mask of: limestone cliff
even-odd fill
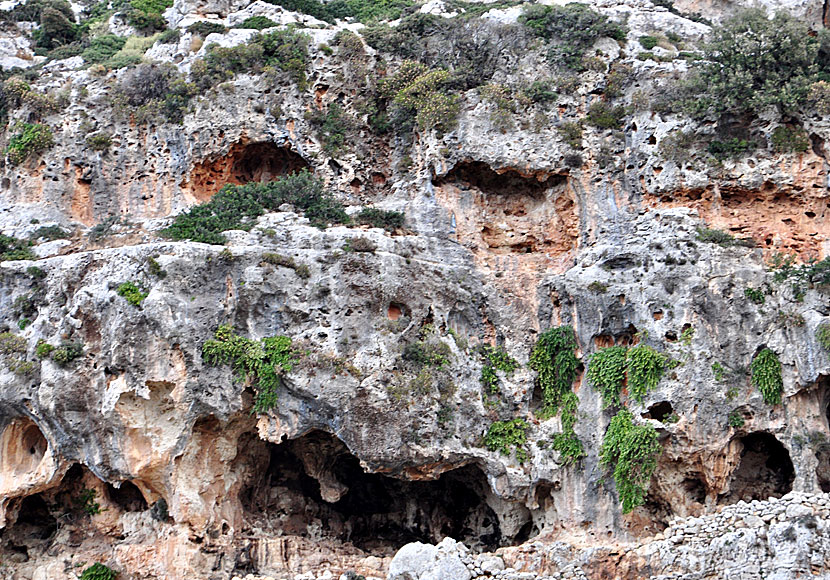
[[[4,19],[2,65],[33,67],[6,73],[0,224],[9,253],[0,266],[0,578],[68,580],[99,561],[129,579],[386,577],[395,551],[411,541],[434,545],[449,536],[460,569],[408,577],[701,577],[787,577],[788,572],[830,575],[826,543],[830,481],[830,313],[826,281],[809,268],[830,252],[830,200],[824,144],[830,133],[826,112],[812,104],[796,117],[771,110],[751,119],[690,117],[667,105],[711,29],[744,2],[595,1],[592,8],[624,27],[622,37],[592,40],[579,73],[562,78],[549,61],[549,47],[520,22],[523,2],[429,2],[408,7],[385,28],[283,3],[177,1],[157,15],[170,30],[151,37],[122,5],[72,6],[78,23],[75,55],[44,51],[26,15]],[[295,201],[269,208],[239,229],[224,229],[225,245],[169,239],[174,217],[212,199],[227,184],[266,183],[309,170],[353,219],[366,207],[404,212],[404,225],[320,224]],[[620,486],[602,455],[610,423],[626,412],[657,444],[640,502],[624,514]],[[278,58],[247,70],[216,47],[255,46],[253,17],[266,18],[265,29],[304,35],[302,71]],[[273,403],[263,407],[256,366],[233,365],[241,350],[211,360],[204,345],[223,336],[265,360],[266,337],[291,338]],[[640,391],[631,366],[611,399],[590,376],[591,356],[615,346],[647,357],[656,381]],[[408,126],[394,115],[453,65],[457,74],[428,103],[457,120],[421,125],[434,111],[420,102]],[[821,2],[768,2],[767,10],[786,9],[817,30],[827,18]],[[48,127],[50,143],[23,155],[20,143],[31,127]],[[710,144],[742,131],[736,142],[771,142],[728,156]],[[781,149],[777,130],[798,124],[806,143]],[[411,62],[420,59],[419,84],[391,93]],[[781,392],[767,393],[758,377],[780,363]],[[140,64],[111,40],[132,35]],[[553,396],[544,373],[574,379]],[[752,569],[727,563],[733,540]],[[540,350],[555,332],[573,345]],[[120,49],[98,60],[104,36]],[[778,254],[793,257],[782,269],[769,266]],[[518,429],[501,439],[495,426]],[[791,549],[791,564],[773,564]]]

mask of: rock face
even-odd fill
[[[180,37],[166,44],[159,38],[143,57],[168,63],[167,74],[196,72],[210,45],[239,46],[256,33],[240,27],[199,37],[190,24],[210,22],[234,28],[254,15],[307,28],[309,61],[302,83],[272,68],[237,74],[192,99],[179,124],[124,103],[117,87],[130,81],[131,70],[85,67],[82,56],[50,60],[30,82],[31,94],[10,112],[4,145],[24,123],[43,122],[55,133],[53,146],[14,165],[10,155],[0,170],[0,228],[5,236],[33,240],[32,254],[0,262],[0,557],[0,578],[65,580],[97,561],[132,579],[388,578],[399,580],[498,578],[778,578],[829,574],[830,354],[818,338],[830,319],[827,287],[783,281],[767,265],[777,251],[803,262],[830,252],[830,199],[824,146],[830,125],[817,111],[801,119],[810,144],[798,154],[760,148],[740,158],[714,161],[698,142],[668,148],[680,131],[715,139],[718,125],[643,105],[668,90],[670,78],[689,68],[681,52],[694,51],[710,26],[682,15],[698,12],[715,22],[742,2],[676,2],[672,9],[643,0],[593,3],[604,15],[629,21],[626,40],[596,42],[585,70],[550,99],[505,109],[479,89],[457,90],[458,124],[439,130],[390,131],[381,124],[382,77],[392,78],[402,59],[367,46],[373,33],[354,22],[330,23],[268,3],[176,1],[163,15]],[[314,226],[297,205],[285,204],[256,218],[249,229],[225,231],[226,245],[170,240],[163,233],[176,214],[210,200],[227,184],[269,182],[308,169],[352,215],[368,206],[405,212],[404,227]],[[517,88],[552,76],[543,47],[516,23],[520,7],[498,5],[475,20],[464,3],[428,2],[419,13],[460,25],[476,55],[481,39],[494,39],[492,83]],[[611,419],[624,407],[660,450],[641,505],[623,515],[617,484],[600,454]],[[294,346],[271,408],[253,412],[261,391],[250,370],[206,358],[204,344],[227,327],[254,353],[265,337],[288,336]],[[587,376],[591,356],[609,346],[651,348],[662,362],[655,384],[639,396],[631,379],[611,407]],[[575,340],[572,427],[564,399],[553,412],[531,354],[545,331],[568,326]],[[750,378],[752,362],[768,349],[781,361],[782,400],[769,402]],[[584,121],[591,106],[607,101],[614,70],[626,77],[613,101],[626,111],[619,128],[599,128]],[[521,418],[523,439],[492,445],[492,426]],[[825,16],[816,3],[766,3],[769,8],[788,8],[817,26]],[[752,121],[752,134],[768,136],[786,119],[772,113]],[[28,24],[7,22],[3,65]],[[641,58],[643,36],[666,33],[650,58]],[[517,364],[496,369],[485,344]],[[448,49],[436,41],[414,56],[436,58]],[[570,431],[582,449],[574,458],[560,442]],[[111,140],[102,150],[86,137],[103,133]],[[66,239],[50,239],[49,225],[66,229]],[[116,17],[96,25],[117,32]]]

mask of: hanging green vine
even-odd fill
[[[625,382],[627,348],[622,346],[613,346],[602,349],[590,356],[586,377],[593,387],[601,394],[605,408],[620,405],[620,393]]]
[[[509,456],[512,450],[515,449],[517,461],[522,464],[527,458],[527,452],[524,446],[527,440],[526,433],[528,425],[524,419],[517,418],[512,420],[495,422],[490,426],[484,440],[486,447],[491,451],[499,451],[502,455]]]
[[[517,361],[509,355],[504,348],[487,344],[483,344],[478,347],[478,351],[484,361],[480,377],[480,382],[485,389],[491,394],[495,395],[499,393],[499,386],[500,380],[495,370],[501,370],[508,374],[514,371],[519,366]]]
[[[783,387],[782,370],[780,362],[776,354],[768,348],[764,348],[754,359],[751,364],[751,373],[752,383],[761,393],[766,403],[772,405],[776,405],[781,403]]]
[[[258,342],[236,335],[230,325],[221,325],[216,331],[213,339],[206,341],[202,349],[202,356],[207,363],[213,365],[230,365],[236,373],[237,381],[251,380],[257,392],[253,412],[263,413],[277,406],[277,390],[281,384],[281,376],[291,370],[296,361],[291,339],[286,336],[265,337]]]
[[[576,462],[586,456],[581,440],[577,437],[573,431],[555,434],[551,444],[553,449],[559,452],[562,462],[566,465]]]
[[[655,468],[661,448],[656,430],[650,425],[634,425],[633,416],[627,409],[621,409],[612,420],[604,437],[600,453],[600,463],[609,468],[613,466],[613,475],[622,507],[622,513],[629,513],[632,509],[645,503],[646,490]]]
[[[575,378],[579,361],[573,353],[577,346],[572,326],[561,326],[542,333],[530,356],[530,367],[538,372],[537,382],[541,386],[543,403],[542,414],[548,416],[554,415],[558,410],[562,397],[570,391]]]
[[[668,358],[663,354],[646,345],[639,345],[628,350],[626,361],[626,370],[628,390],[632,398],[641,403],[648,392],[656,388],[668,363]]]

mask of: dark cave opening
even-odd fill
[[[795,477],[793,464],[788,451],[773,435],[767,432],[753,432],[739,439],[743,446],[739,464],[731,476],[727,493],[719,497],[719,503],[731,504],[740,501],[765,500],[771,497],[780,497],[791,491]]]
[[[416,541],[435,543],[448,536],[472,546],[491,549],[527,538],[506,538],[502,536],[496,514],[486,503],[487,479],[477,466],[468,465],[443,473],[436,480],[412,481],[364,471],[359,461],[338,438],[326,433],[315,431],[278,445],[267,444],[267,469],[257,474],[241,492],[240,498],[246,511],[249,525],[293,535],[306,536],[311,522],[319,522],[325,538],[347,543],[374,554],[392,554],[404,544]],[[522,529],[516,536],[530,535]]]
[[[501,171],[496,171],[487,164],[479,161],[472,161],[468,162],[460,162],[442,178],[436,180],[436,185],[448,182],[453,182],[477,189],[488,195],[542,197],[547,189],[564,184],[567,180],[566,175],[546,175],[543,180],[533,176],[525,176],[513,169],[508,169]]]
[[[107,494],[110,501],[115,504],[122,510],[126,512],[138,512],[148,510],[148,505],[145,498],[136,485],[128,481],[123,481],[118,488],[107,483]]]
[[[209,157],[195,164],[191,170],[188,188],[199,201],[207,201],[226,184],[242,184],[250,182],[269,182],[281,176],[297,172],[308,167],[308,163],[297,153],[285,146],[279,146],[272,142],[256,142],[252,143],[235,143],[225,156]]]
[[[662,422],[669,418],[673,413],[673,407],[669,401],[661,401],[650,406],[647,412],[642,414],[644,418],[654,419]]]

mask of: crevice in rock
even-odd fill
[[[652,405],[648,408],[647,412],[642,414],[643,418],[654,419],[662,422],[673,414],[673,407],[669,401],[662,401]]]
[[[477,466],[469,465],[446,472],[433,481],[411,481],[365,471],[358,460],[338,438],[324,432],[314,431],[301,437],[278,445],[262,442],[263,468],[241,491],[240,499],[246,513],[246,525],[272,534],[300,536],[341,542],[375,555],[392,555],[401,545],[415,541],[435,543],[448,535],[473,547],[489,549],[518,543],[528,537],[532,527],[519,527],[512,537],[506,537],[500,528],[497,514],[487,503],[488,490],[486,478]]]
[[[280,176],[294,173],[308,167],[308,163],[297,153],[287,147],[277,145],[271,142],[238,142],[231,146],[227,154],[220,156],[210,156],[195,164],[190,172],[189,181],[185,186],[199,202],[208,200],[226,184],[242,184],[250,182],[269,182]]]
[[[739,442],[742,446],[739,464],[731,475],[727,492],[719,497],[718,503],[731,504],[740,501],[765,500],[771,497],[780,497],[791,491],[795,476],[793,464],[788,451],[773,435],[767,432],[754,432],[740,438]]]

